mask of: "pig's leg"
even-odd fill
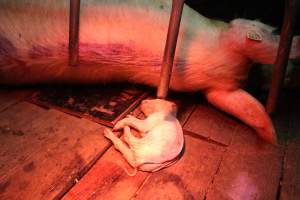
[[[128,117],[130,118],[125,118],[117,122],[115,126],[114,125],[113,130],[118,130],[122,129],[126,126],[129,126],[137,130],[142,133],[146,133],[149,129],[149,126],[146,120],[141,120],[134,117]]]
[[[231,91],[215,90],[211,90],[206,93],[207,100],[212,104],[217,107],[226,112],[229,113],[238,118],[248,125],[255,129],[260,137],[272,144],[277,144],[277,139],[271,120],[266,112],[264,108],[257,100],[242,89],[238,89]]]
[[[124,142],[114,135],[112,131],[108,129],[104,129],[104,136],[109,139],[111,140],[114,145],[115,148],[121,152],[123,156],[132,167],[136,168],[136,162],[135,157],[132,151]]]

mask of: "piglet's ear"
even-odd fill
[[[261,42],[262,41],[262,37],[261,34],[257,33],[259,32],[253,31],[248,31],[247,34],[247,38],[253,41]]]

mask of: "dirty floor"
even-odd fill
[[[273,120],[280,139],[280,145],[276,147],[266,144],[256,137],[255,132],[239,121],[207,104],[201,95],[180,94],[173,98],[180,104],[179,119],[183,127],[185,136],[185,150],[183,156],[175,165],[155,173],[138,172],[136,176],[130,177],[124,172],[125,168],[130,170],[129,166],[122,157],[103,136],[104,126],[87,119],[76,117],[54,109],[47,109],[28,102],[26,98],[32,94],[33,89],[0,89],[0,200],[9,200],[61,199],[68,200],[74,199],[83,200],[103,199],[107,200],[122,199],[172,199],[241,200],[293,200],[300,199],[300,103],[300,94],[286,94]],[[138,107],[133,112],[135,116],[142,117]]]

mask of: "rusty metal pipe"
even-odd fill
[[[80,0],[70,0],[70,6],[69,25],[69,64],[70,66],[74,66],[77,65],[78,60],[79,44],[79,28],[80,8]]]
[[[297,3],[297,0],[286,0],[286,3],[285,7],[283,24],[281,33],[280,37],[280,41],[276,60],[274,66],[271,84],[267,102],[266,109],[269,114],[273,113],[276,109],[276,105],[279,97],[280,90],[283,84],[284,78],[286,71],[287,63],[291,47],[294,29],[295,23],[299,10],[299,3]]]
[[[167,96],[170,83],[171,76],[174,58],[179,31],[181,18],[182,13],[184,4],[184,0],[173,0],[172,5],[172,7],[168,30],[166,43],[165,46],[163,60],[161,68],[160,81],[158,88],[157,95],[158,99],[159,98],[165,99]]]

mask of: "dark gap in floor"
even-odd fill
[[[50,107],[45,105],[39,104],[35,104],[29,101],[27,101],[27,102],[39,107],[43,109],[48,110],[50,109]]]
[[[103,155],[112,147],[112,143],[108,143],[110,144],[102,151],[88,164],[80,171],[72,177],[72,180],[68,183],[66,185],[59,194],[58,192],[57,196],[53,199],[61,199],[73,188],[75,184],[81,180],[83,176],[85,176],[89,171],[97,162],[99,160],[100,160]]]
[[[221,166],[227,151],[227,148],[225,148],[225,149],[218,164],[217,170],[216,170],[215,174],[214,174],[212,179],[206,191],[205,192],[204,199],[202,200],[206,200],[207,198],[207,196],[214,183],[215,179],[219,173],[221,168]]]
[[[279,181],[278,186],[276,200],[280,200],[281,192],[282,188],[282,184],[284,173],[285,166],[286,156],[287,145],[285,143],[284,151],[281,163],[281,172]]]
[[[228,146],[224,144],[219,142],[203,136],[198,134],[194,133],[193,132],[184,130],[184,135],[187,135],[192,137],[196,139],[202,140],[207,142],[213,144],[224,147],[226,147]]]

